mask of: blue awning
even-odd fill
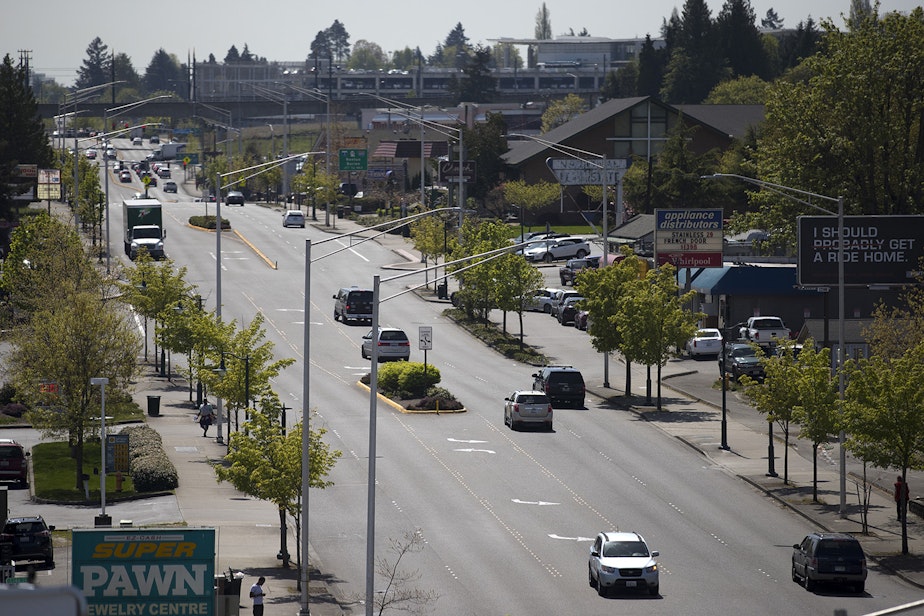
[[[679,274],[680,285],[685,286],[687,274],[690,271],[691,289],[706,295],[791,295],[814,294],[814,290],[797,288],[797,270],[795,266],[772,267],[752,266],[725,266],[721,268],[680,269]]]

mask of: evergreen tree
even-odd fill
[[[327,30],[326,32],[332,54],[339,62],[349,58],[350,54],[350,46],[349,39],[350,37],[342,23],[335,19],[331,26]]]
[[[238,50],[234,44],[229,49],[224,59],[224,64],[232,64],[240,62],[240,54]]]
[[[782,28],[784,20],[780,18],[774,9],[770,7],[765,16],[761,21],[761,27],[768,30],[777,30]]]
[[[658,97],[665,68],[665,53],[655,49],[654,44],[650,35],[646,35],[644,44],[639,54],[637,83],[635,95]]]
[[[183,71],[177,59],[161,48],[154,55],[146,70],[143,80],[146,92],[150,94],[155,92],[166,91],[180,93],[185,82]]]
[[[804,60],[815,54],[820,44],[821,34],[813,20],[809,17],[806,22],[800,22],[794,32],[784,35],[780,43],[779,51],[780,69],[784,71],[797,66]]]
[[[326,59],[332,57],[331,45],[327,30],[322,30],[317,33],[310,46],[310,51],[309,58],[315,60]]]
[[[466,152],[464,157],[475,162],[477,172],[475,182],[469,185],[469,195],[474,198],[483,201],[492,189],[500,183],[501,175],[505,168],[501,156],[508,150],[505,136],[507,131],[506,124],[501,113],[489,113],[484,123],[477,123],[470,129],[463,127]]]
[[[535,39],[540,40],[549,40],[553,39],[550,13],[544,1],[536,16]]]
[[[862,23],[868,19],[877,19],[876,12],[870,4],[869,0],[851,0],[850,5],[850,10],[848,18],[846,22],[848,29],[853,30],[857,29]]]
[[[450,91],[455,97],[458,102],[468,102],[483,103],[493,101],[496,96],[496,80],[490,71],[491,55],[491,49],[479,45],[475,50],[471,61],[464,66],[462,79],[455,80],[450,86]]]
[[[87,55],[77,73],[76,88],[81,89],[101,85],[110,82],[110,68],[111,56],[108,52],[108,48],[99,37],[95,37],[89,45],[86,51]]]
[[[140,76],[133,66],[131,58],[126,53],[119,53],[114,55],[113,59],[114,75],[114,80],[126,82],[118,87],[120,90],[131,89],[136,89],[140,86],[141,80]]]
[[[673,46],[669,51],[670,58],[660,92],[662,99],[673,104],[684,103],[700,103],[708,94],[711,89],[725,77],[727,71],[723,70],[723,62],[717,49],[715,29],[708,8],[703,0],[687,0],[684,5],[678,29],[672,24],[675,41]]]
[[[764,78],[768,77],[768,63],[761,37],[756,26],[756,16],[750,4],[750,0],[727,0],[716,20],[716,25],[719,53],[731,69],[733,78],[754,75]]]

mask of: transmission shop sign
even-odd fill
[[[921,268],[921,259],[924,255],[924,216],[844,216],[844,281],[846,285],[863,286],[872,284],[885,285],[901,285],[915,282],[915,277]],[[798,218],[798,279],[801,286],[834,286],[838,284],[838,221],[836,216],[803,216]]]
[[[655,261],[657,266],[669,263],[678,268],[706,268],[723,267],[723,211],[719,209],[655,209]]]
[[[88,603],[88,616],[214,616],[214,572],[215,550],[214,529],[172,529],[73,529],[73,556],[72,585],[81,590]]]

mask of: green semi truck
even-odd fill
[[[162,204],[156,199],[143,198],[139,199],[127,199],[123,201],[124,246],[126,255],[133,261],[142,249],[146,250],[153,259],[163,259],[166,255],[164,247],[166,232],[163,226],[162,211]]]

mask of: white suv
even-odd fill
[[[600,596],[605,596],[610,588],[646,590],[652,596],[659,596],[659,580],[658,565],[654,558],[659,556],[659,551],[650,551],[643,537],[635,532],[603,532],[598,534],[590,549],[588,565],[588,580],[591,587],[596,588]]]
[[[541,261],[550,262],[554,260],[560,260],[574,258],[583,258],[590,253],[591,248],[588,242],[580,237],[565,237],[540,241],[536,245],[530,244],[524,252],[524,257],[529,261]]]
[[[299,210],[288,210],[283,215],[283,227],[295,226],[296,227],[304,228],[306,219],[304,213]]]

